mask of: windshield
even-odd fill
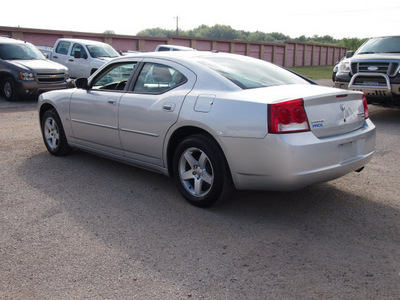
[[[39,59],[44,60],[45,58],[41,52],[35,47],[33,45],[26,43],[22,44],[10,44],[6,43],[8,44],[0,44],[0,58],[4,60],[34,60]]]
[[[388,37],[374,38],[367,41],[357,52],[357,54],[363,54],[384,53],[400,53],[400,36],[395,36],[397,37]]]
[[[257,59],[248,58],[244,56],[234,57],[228,57],[225,56],[221,57],[201,57],[195,58],[196,61],[205,66],[217,72],[243,89],[248,89],[281,85],[292,84],[308,84],[308,82],[300,77],[282,68],[267,62]]]
[[[103,57],[111,57],[109,58],[117,57],[119,56],[118,52],[115,49],[108,45],[87,45],[87,47],[91,56],[94,58]]]

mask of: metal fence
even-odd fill
[[[237,40],[226,40],[192,37],[188,36],[170,35],[166,37],[149,37],[111,34],[103,34],[79,32],[50,30],[37,29],[14,27],[4,27],[0,26],[0,35],[7,36],[24,40],[38,46],[53,46],[55,42],[58,38],[76,38],[89,39],[104,42],[110,44],[118,51],[124,52],[129,51],[154,51],[157,45],[162,44],[171,44],[190,47],[202,51],[215,51],[232,53],[249,56],[271,62],[284,67],[303,66],[318,66],[333,65],[345,55],[347,49],[341,46],[290,41],[279,43],[252,42]]]

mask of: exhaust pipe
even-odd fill
[[[359,173],[365,168],[363,167],[360,168],[356,170],[354,171],[358,173]]]

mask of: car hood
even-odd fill
[[[8,62],[26,71],[42,72],[46,72],[51,71],[51,72],[58,71],[64,71],[64,73],[67,69],[66,67],[58,63],[48,60],[44,60],[39,59],[35,60],[9,60]]]
[[[386,60],[399,60],[400,58],[400,53],[376,53],[374,54],[357,54],[350,58],[351,61],[356,60],[354,61],[363,60],[379,60],[377,61]]]

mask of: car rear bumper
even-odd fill
[[[375,150],[375,126],[369,119],[364,122],[363,128],[343,135],[319,139],[310,132],[278,135],[269,134],[263,139],[248,139],[222,138],[222,143],[229,165],[234,183],[237,189],[287,191],[296,190],[311,185],[332,180],[359,169],[366,165],[371,159]]]

